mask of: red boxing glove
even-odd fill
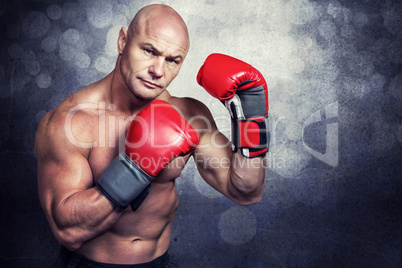
[[[150,184],[157,174],[165,168],[174,158],[191,153],[199,145],[199,137],[197,133],[191,126],[169,103],[159,100],[154,100],[153,102],[138,113],[131,123],[126,138],[125,149],[109,166],[102,175],[98,182],[98,187],[103,194],[116,205],[121,208],[125,208],[131,203],[132,210],[136,210],[141,204],[147,196],[150,191]]]
[[[197,82],[207,91],[213,96],[223,102],[230,113],[232,118],[232,142],[235,152],[239,148],[245,157],[250,157],[264,156],[268,151],[270,136],[267,125],[268,109],[268,91],[266,81],[259,71],[250,65],[244,62],[229,56],[221,54],[211,54],[207,58],[204,64],[200,69],[197,76]]]
[[[199,137],[196,131],[192,127],[169,103],[159,100],[154,100],[151,104],[138,113],[132,122],[126,136],[125,153],[131,160],[150,176],[154,177],[173,160],[176,156],[183,156],[192,152],[199,145]]]

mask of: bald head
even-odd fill
[[[139,10],[131,22],[128,29],[128,38],[131,38],[138,34],[145,32],[150,32],[156,29],[160,32],[164,32],[167,34],[172,34],[182,41],[184,48],[185,46],[187,51],[190,45],[189,40],[189,36],[186,24],[182,18],[174,9],[169,6],[160,4],[155,4],[146,6]]]
[[[127,31],[123,26],[120,31],[117,45],[119,54],[116,71],[119,72],[127,87],[136,95],[143,99],[153,99],[164,91],[178,74],[189,49],[189,37],[186,25],[180,15],[170,7],[165,5],[152,5],[142,8],[133,19]]]

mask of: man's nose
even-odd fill
[[[164,74],[164,67],[165,62],[163,58],[162,57],[158,57],[154,59],[150,68],[149,67],[149,72],[154,76],[152,77],[158,78],[162,77]]]

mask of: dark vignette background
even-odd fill
[[[181,203],[172,234],[171,252],[184,267],[402,267],[401,154],[402,132],[402,4],[398,1],[301,1],[327,11],[307,23],[292,26],[290,35],[296,36],[308,33],[320,48],[325,49],[333,45],[335,64],[339,73],[332,83],[337,89],[334,93],[339,106],[339,166],[332,168],[313,158],[294,174],[282,174],[272,169],[267,170],[266,192],[262,202],[248,208],[237,207],[226,199],[214,196],[201,195],[195,186],[199,185],[193,164],[184,170],[178,188]],[[104,50],[108,29],[93,17],[91,26],[87,21],[89,1],[16,1],[0,3],[1,39],[0,62],[0,185],[0,267],[48,267],[57,255],[58,245],[51,233],[39,204],[37,190],[36,160],[33,150],[35,130],[41,117],[74,91],[103,77],[114,65],[113,56],[104,55],[95,60]],[[315,124],[304,139],[311,146],[325,151],[325,124]],[[114,10],[125,6],[139,7],[144,5],[144,1],[111,1]],[[189,16],[197,22],[205,24],[203,33],[209,33],[207,27],[225,26],[218,20],[205,21]],[[318,73],[304,71],[302,77],[316,82]],[[213,7],[224,1],[230,8],[230,1],[206,0],[204,4]],[[249,3],[256,13],[261,12],[257,7],[263,0]],[[288,133],[278,125],[277,135]],[[342,10],[349,12],[347,24]],[[179,1],[184,5],[191,7],[190,1]],[[275,107],[275,96],[270,106]],[[312,99],[306,98],[305,106]],[[315,109],[322,109],[327,103]],[[285,85],[278,82],[277,87]]]

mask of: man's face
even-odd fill
[[[137,31],[128,38],[121,55],[121,72],[124,80],[130,91],[137,97],[144,99],[152,99],[160,95],[177,75],[187,53],[189,44],[187,35],[177,26],[161,21],[151,19],[145,22],[142,22]]]

